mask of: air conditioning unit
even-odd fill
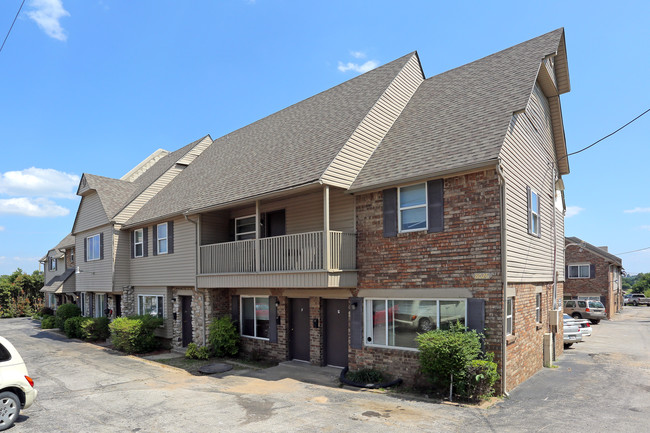
[[[552,326],[560,326],[563,322],[562,317],[563,313],[562,310],[549,310],[549,324]]]

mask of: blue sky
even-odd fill
[[[0,274],[10,273],[18,267],[30,272],[38,268],[38,259],[70,232],[79,200],[74,194],[82,172],[118,178],[159,147],[172,151],[208,133],[215,138],[417,49],[427,78],[560,27],[565,27],[572,91],[562,96],[563,119],[569,152],[585,147],[650,108],[650,55],[650,2],[572,1],[521,2],[343,1],[312,2],[257,0],[191,1],[27,0],[0,55]],[[611,138],[570,159],[571,174],[565,177],[567,207],[566,233],[618,253],[650,247],[650,190],[648,186],[650,113]],[[628,273],[650,272],[650,248],[640,252],[620,255]],[[0,1],[0,36],[4,39],[22,0]]]

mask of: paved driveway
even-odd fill
[[[510,398],[487,410],[427,403],[379,393],[316,385],[283,376],[287,370],[281,368],[245,376],[199,377],[162,365],[108,352],[97,346],[63,338],[51,332],[42,331],[29,319],[0,319],[0,334],[13,341],[25,359],[39,392],[36,404],[24,412],[11,432],[212,432],[223,431],[260,432],[325,431],[329,432],[430,431],[582,431],[646,431],[650,382],[650,308],[628,308],[613,321],[600,322],[587,342],[567,351],[555,369],[544,369],[514,391]]]

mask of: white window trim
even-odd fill
[[[86,237],[86,261],[93,261],[100,260],[101,258],[101,236],[99,233],[97,234]],[[91,258],[92,245],[90,245],[95,243],[90,241],[95,238],[97,238],[96,242],[99,244],[99,255],[98,257],[94,257],[94,256]]]
[[[243,333],[243,313],[244,315],[243,306],[243,301],[245,298],[252,299],[255,306],[255,299],[260,298],[264,298],[269,299],[269,313],[270,311],[270,300],[269,296],[245,296],[241,295],[240,298],[240,307],[239,305],[240,311],[239,315],[240,327],[240,336],[245,338],[261,340],[265,341],[269,341],[271,339],[267,337],[262,337],[247,335]],[[254,324],[253,328],[256,335],[257,333],[257,319],[256,310],[254,310]],[[269,315],[269,323],[271,319]]]
[[[567,265],[568,269],[567,270],[567,276],[565,276],[569,279],[587,279],[591,278],[591,263],[573,263]],[[572,267],[577,267],[578,269],[578,276],[576,277],[572,277],[570,276],[571,272],[570,271]],[[580,267],[584,266],[588,267],[587,268],[587,276],[580,276]]]
[[[513,335],[514,333],[514,308],[515,306],[514,297],[508,297],[506,301],[510,306],[510,314],[507,313],[508,308],[506,304],[506,314],[505,313],[506,321],[506,335]]]
[[[96,293],[94,296],[94,305],[95,307],[93,312],[94,317],[98,318],[99,317],[104,317],[104,310],[107,306],[107,295],[103,293]],[[100,303],[97,301],[101,298],[103,298],[104,302],[103,303],[103,308],[100,308]]]
[[[541,208],[540,196],[533,188],[529,188],[528,204],[529,202],[530,206],[528,209],[528,220],[529,224],[528,233],[532,235],[540,237],[541,231],[540,206]],[[537,216],[537,222],[536,231],[533,227],[533,215]],[[537,205],[536,210],[533,206],[533,195],[537,196]]]
[[[536,293],[536,297],[535,295],[536,301],[535,314],[537,324],[542,322],[541,306],[542,302],[542,293]]]
[[[157,227],[157,234],[156,232],[157,240],[156,238],[157,246],[157,254],[160,255],[164,254],[168,254],[169,246],[169,242],[168,238],[169,234],[168,229],[169,231],[169,227],[167,222],[156,225],[158,226]],[[163,240],[167,241],[166,242],[166,247],[164,253],[160,248],[160,241],[162,241]],[[166,236],[161,238],[160,233],[160,228],[161,226],[165,226],[166,230],[165,228]]]
[[[141,229],[136,229],[134,232],[134,240],[133,251],[134,257],[144,257],[144,231],[141,227]],[[140,255],[137,254],[137,245],[141,245],[142,247],[141,251],[142,250]],[[141,236],[140,239],[142,240],[139,242],[137,242],[137,233],[140,232]]]
[[[57,260],[55,257],[51,257],[50,259],[50,263],[49,270],[52,271],[56,271],[57,269]]]
[[[234,233],[236,241],[243,240],[239,238],[241,236],[253,234],[255,238],[257,232],[256,230],[245,232],[238,233],[237,230],[237,226],[238,228],[237,222],[240,220],[252,218],[256,221],[256,216],[254,213],[253,215],[249,215],[241,217],[235,218]],[[249,239],[243,239],[245,240],[251,240]],[[256,224],[254,221],[254,225]]]
[[[373,301],[436,301],[436,312],[437,316],[436,329],[440,329],[440,302],[445,301],[463,301],[465,305],[465,309],[464,313],[465,317],[465,324],[467,324],[468,316],[468,302],[467,298],[364,298],[364,345],[368,347],[377,348],[382,348],[395,350],[418,351],[418,348],[379,344],[374,344],[374,333],[372,333],[372,323],[368,323],[368,318],[373,316],[372,305]],[[371,338],[373,342],[369,342],[367,338]],[[386,327],[386,334],[388,331],[388,327]],[[386,337],[386,341],[388,341],[387,334]],[[387,309],[387,304],[384,305]]]
[[[156,309],[158,309],[159,302],[158,302],[157,298],[162,298],[162,311],[159,316],[157,310],[157,315],[152,317],[159,317],[165,319],[165,295],[149,294],[138,294],[138,315],[144,315],[148,314],[143,311],[144,303],[144,297],[152,297],[156,298]]]
[[[420,182],[418,183],[410,184],[401,186],[397,188],[397,204],[398,226],[398,233],[405,233],[421,231],[428,231],[428,186],[427,182]],[[418,209],[416,208],[425,208],[425,228],[420,228],[414,229],[402,230],[402,210]],[[409,206],[401,207],[401,192],[402,188],[411,187],[411,186],[424,185],[425,201],[422,205]]]

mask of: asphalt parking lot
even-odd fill
[[[486,432],[559,431],[573,430],[622,432],[647,431],[646,415],[650,412],[650,307],[628,307],[614,319],[595,326],[592,337],[568,350],[556,363],[557,368],[544,369],[513,391],[510,396],[488,409],[431,403],[398,395],[337,387],[332,373],[324,370],[317,380],[305,381],[305,370],[289,365],[256,372],[241,371],[237,376],[193,376],[183,371],[133,357],[116,354],[94,345],[67,339],[55,333],[40,330],[37,323],[29,319],[0,319],[0,334],[11,340],[22,354],[39,391],[37,402],[24,412],[10,432],[213,432],[222,431],[261,432],[325,431],[329,432],[428,431]]]

